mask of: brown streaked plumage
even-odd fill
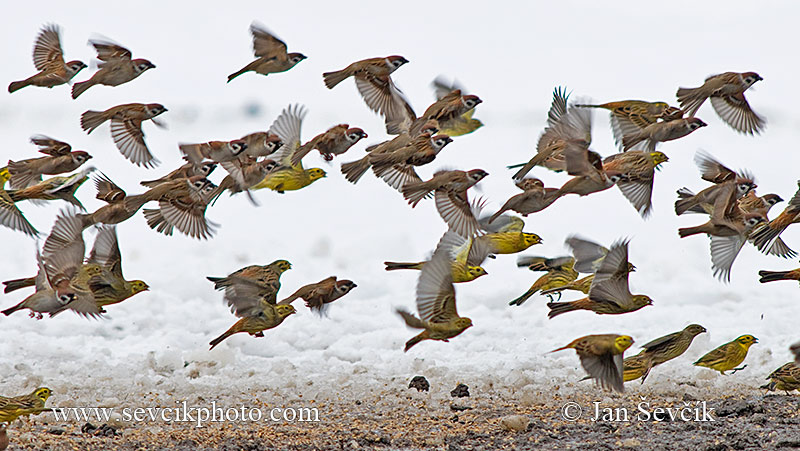
[[[703,85],[697,88],[678,88],[677,95],[679,103],[688,116],[693,116],[704,102],[709,99],[714,109],[722,120],[739,132],[747,134],[758,134],[763,130],[766,121],[752,110],[744,95],[745,91],[758,81],[764,79],[755,72],[738,73],[734,72],[726,72],[721,74],[711,76],[706,79]]]
[[[255,22],[250,25],[250,30],[253,37],[253,52],[257,59],[238,71],[228,76],[228,83],[238,76],[250,71],[263,75],[278,73],[287,71],[306,58],[306,56],[298,52],[287,53],[287,46],[285,42],[279,39],[261,25]]]
[[[102,112],[88,110],[81,115],[81,127],[89,134],[106,121],[111,121],[111,136],[120,152],[129,160],[138,166],[149,168],[156,166],[160,163],[150,152],[144,140],[144,134],[142,130],[142,123],[148,119],[160,125],[154,118],[168,110],[162,105],[155,103],[151,104],[131,103],[116,106]]]
[[[54,24],[50,24],[43,27],[36,39],[33,51],[33,61],[38,73],[22,81],[15,81],[9,84],[8,91],[12,93],[27,86],[52,87],[68,83],[77,73],[87,66],[83,62],[76,60],[65,63],[60,40],[60,28]]]
[[[350,292],[352,289],[358,287],[355,283],[349,280],[337,280],[337,276],[332,276],[317,283],[306,285],[300,288],[288,297],[278,302],[278,305],[290,304],[297,299],[303,299],[307,308],[322,314],[328,305]]]
[[[132,53],[126,48],[112,42],[100,40],[90,40],[89,42],[95,49],[97,53],[97,58],[101,61],[98,65],[99,70],[89,79],[83,82],[75,83],[72,88],[72,98],[75,99],[91,87],[96,85],[117,86],[133,80],[148,70],[157,67],[147,59],[132,59]]]

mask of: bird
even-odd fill
[[[189,144],[179,144],[179,148],[185,159],[192,164],[198,165],[207,160],[219,163],[232,161],[237,159],[247,148],[246,141],[237,139],[230,141],[210,141],[205,143]]]
[[[212,237],[216,231],[218,224],[208,220],[205,216],[208,205],[212,202],[218,191],[216,185],[206,179],[191,180],[197,176],[184,180],[179,190],[170,192],[155,199],[146,197],[148,200],[158,200],[158,209],[144,209],[143,213],[150,228],[171,237],[175,227],[182,233],[197,239],[207,239]],[[158,190],[159,186],[150,190]]]
[[[446,342],[462,333],[473,325],[471,318],[459,316],[456,306],[456,295],[452,279],[452,274],[449,251],[441,241],[430,261],[423,266],[417,283],[416,294],[416,302],[418,317],[403,309],[396,309],[397,314],[401,316],[408,327],[423,330],[405,343],[404,351],[408,352],[412,347],[424,340],[437,340]]]
[[[453,118],[451,122],[444,124],[440,124],[442,133],[452,137],[460,136],[471,133],[475,131],[484,125],[481,121],[473,117],[475,111],[473,107],[459,116]],[[434,90],[436,99],[440,100],[452,92],[458,90],[463,93],[466,90],[455,81],[451,83],[446,82],[442,77],[437,77],[431,84]]]
[[[45,408],[46,402],[52,393],[51,389],[44,387],[39,387],[29,394],[11,397],[0,396],[0,423],[10,423],[22,416],[37,415],[52,409]]]
[[[591,379],[595,379],[596,384],[607,390],[613,390],[621,393],[624,392],[623,379],[623,354],[634,342],[633,338],[627,335],[607,334],[591,335],[577,338],[565,346],[556,349],[550,352],[555,352],[566,349],[575,349],[580,359],[582,366]]]
[[[642,345],[643,351],[640,353],[642,361],[647,361],[641,375],[632,379],[641,378],[643,383],[652,368],[682,355],[689,347],[696,336],[707,331],[703,326],[696,324],[691,324],[682,330],[660,337]]]
[[[783,202],[783,199],[778,195],[774,193],[770,193],[762,196],[759,196],[752,190],[737,200],[738,206],[744,213],[754,213],[762,215],[766,217],[772,207],[778,203]]]
[[[567,194],[576,194],[580,196],[584,196],[609,189],[622,179],[623,174],[611,171],[606,171],[603,166],[602,157],[595,152],[587,149],[581,145],[570,142],[564,146],[563,155],[565,159],[567,173],[574,177],[562,185],[554,194],[560,198]]]
[[[88,175],[96,169],[93,167],[87,167],[78,172],[65,176],[57,176],[49,178],[29,187],[17,190],[6,190],[7,197],[13,202],[30,201],[63,200],[83,210],[84,208],[80,201],[75,197],[75,193],[80,186],[89,178]]]
[[[99,70],[88,80],[74,84],[72,88],[72,98],[76,99],[88,89],[95,85],[116,86],[132,81],[146,71],[157,67],[148,60],[139,58],[133,60],[131,51],[121,45],[105,40],[90,40],[89,44],[93,46],[97,53],[97,58],[101,61],[98,65]]]
[[[335,155],[339,155],[343,154],[362,139],[369,136],[360,128],[351,127],[347,124],[339,124],[316,136],[311,140],[298,148],[294,153],[291,160],[292,165],[296,165],[300,163],[303,157],[316,148],[320,153],[325,161],[332,161]]]
[[[269,156],[276,152],[283,144],[282,140],[276,134],[264,131],[251,133],[242,137],[241,140],[245,142],[246,146],[244,153],[244,157],[248,157],[256,159]]]
[[[255,189],[267,188],[282,194],[286,191],[298,190],[306,187],[318,180],[326,176],[325,171],[319,168],[304,169],[301,162],[296,165],[291,165],[291,159],[294,153],[300,146],[300,135],[302,122],[306,114],[305,108],[300,105],[291,105],[282,111],[281,115],[276,119],[270,127],[270,132],[278,136],[283,143],[279,150],[269,157],[280,165],[273,170],[259,183],[252,188]]]
[[[589,273],[589,275],[558,287],[542,290],[542,294],[551,296],[566,290],[573,290],[588,294],[594,280],[595,274],[610,251],[609,249],[596,243],[573,235],[568,237],[564,243],[571,249],[575,262],[573,266],[578,273]],[[612,278],[623,278],[628,273],[636,271],[636,267],[629,262],[626,270],[612,274]]]
[[[629,151],[609,156],[603,159],[603,170],[607,173],[616,173],[623,174],[615,184],[643,218],[647,218],[652,210],[652,195],[655,172],[661,165],[669,160],[664,153],[656,151],[649,152],[641,151]]]
[[[123,275],[122,268],[122,256],[119,248],[116,227],[115,225],[99,227],[93,247],[87,260],[87,264],[96,264],[103,270],[103,274],[89,278],[88,285],[99,307],[115,304],[119,303],[141,292],[149,290],[149,286],[143,280],[126,280]]]
[[[162,105],[155,103],[150,104],[133,103],[116,106],[101,112],[89,110],[81,114],[81,128],[89,134],[106,121],[110,121],[111,136],[123,156],[138,166],[149,168],[157,166],[160,162],[150,152],[144,140],[144,134],[142,130],[142,123],[147,120],[153,121],[157,125],[161,124],[154,119],[168,110]]]
[[[755,72],[738,73],[734,72],[726,72],[721,74],[711,76],[706,79],[703,85],[697,88],[679,88],[676,95],[681,106],[688,116],[693,116],[706,100],[710,99],[712,106],[719,116],[731,127],[741,133],[748,134],[759,134],[765,126],[766,121],[753,111],[744,95],[745,91],[758,81],[764,80]]]
[[[546,273],[539,277],[523,295],[509,302],[509,305],[514,305],[521,306],[525,301],[538,292],[561,286],[576,280],[579,274],[574,268],[575,259],[568,256],[551,258],[541,257],[522,257],[517,260],[517,267],[526,267],[532,271],[543,271]]]
[[[755,228],[765,223],[766,219],[763,215],[748,213],[744,217],[738,216],[734,218],[727,219],[723,222],[717,223],[712,220],[700,226],[679,229],[679,234],[683,237],[696,233],[708,233],[710,240],[710,249],[712,264],[713,275],[723,281],[729,282],[732,266],[741,249],[747,241]]]
[[[564,153],[565,148],[569,145],[588,150],[591,140],[592,118],[591,113],[587,110],[567,105],[569,94],[566,93],[564,88],[558,87],[553,91],[553,100],[548,115],[548,124],[539,138],[537,145],[537,153],[525,164],[508,166],[509,170],[521,166],[521,168],[511,177],[515,180],[522,180],[534,166],[543,166],[556,172],[561,172],[567,170],[567,165]]]
[[[8,91],[12,93],[27,86],[53,87],[67,83],[87,65],[79,60],[75,60],[65,63],[60,38],[60,26],[53,24],[48,24],[42,28],[35,41],[33,52],[33,62],[38,73],[22,81],[15,81],[9,84]]]
[[[228,76],[228,83],[238,76],[250,71],[263,75],[285,72],[292,68],[301,61],[307,58],[304,54],[296,52],[287,53],[287,47],[286,43],[267,30],[263,25],[253,22],[249,28],[253,38],[253,53],[258,58],[238,71]]]
[[[297,312],[292,305],[276,305],[277,292],[280,288],[280,277],[282,273],[291,268],[291,264],[285,260],[277,260],[268,265],[253,265],[242,268],[224,278],[212,277],[207,277],[208,281],[214,282],[216,290],[225,289],[224,299],[234,315],[241,318],[224,333],[210,342],[211,350],[224,340],[234,334],[244,332],[256,337],[264,337],[263,331],[277,327],[289,316]]]
[[[489,174],[480,168],[467,171],[453,170],[437,171],[431,179],[427,181],[412,183],[408,183],[402,187],[401,192],[413,208],[423,199],[429,196],[433,191],[437,210],[442,218],[451,230],[464,237],[470,237],[476,234],[480,227],[477,220],[472,211],[467,194],[467,190],[475,185]]]
[[[355,79],[356,86],[360,94],[369,108],[384,117],[387,124],[395,121],[402,122],[407,121],[412,123],[416,115],[401,91],[397,88],[390,76],[400,67],[409,62],[406,58],[398,55],[393,55],[386,57],[376,57],[355,62],[340,70],[323,73],[323,79],[327,89],[332,89],[340,83],[350,77]]]
[[[629,266],[628,257],[628,240],[622,240],[613,244],[607,255],[603,259],[596,273],[587,297],[575,301],[565,302],[550,302],[546,305],[551,309],[548,315],[550,319],[567,312],[578,310],[589,310],[599,314],[622,314],[638,310],[654,303],[648,295],[631,295],[628,284]]]
[[[39,152],[48,156],[14,161],[9,160],[7,167],[10,177],[8,181],[10,189],[23,189],[42,181],[42,175],[56,175],[76,170],[93,157],[85,151],[72,151],[72,147],[67,143],[50,138],[43,135],[34,135],[30,141],[39,147]]]
[[[245,192],[253,205],[259,205],[250,193],[250,189],[256,186],[278,167],[278,163],[271,159],[263,159],[261,161],[248,157],[246,158],[220,163],[220,164],[229,174],[225,176],[216,189],[216,191],[212,196],[213,200],[212,205],[223,191],[228,190],[231,195],[241,192]]]
[[[521,252],[532,246],[543,242],[540,236],[534,233],[524,232],[524,221],[519,217],[503,214],[490,223],[488,217],[481,217],[478,221],[481,234],[475,240],[486,244],[491,254],[513,254]],[[480,217],[481,202],[473,204],[472,210],[475,217]]]
[[[448,252],[450,258],[452,279],[454,283],[462,283],[472,281],[489,273],[481,265],[490,254],[490,248],[481,241],[470,238],[466,238],[449,229],[441,238],[436,247]],[[384,261],[386,271],[405,269],[421,270],[429,261],[412,263]]]
[[[772,253],[773,248],[779,246],[780,235],[792,224],[800,222],[800,180],[797,181],[799,188],[789,201],[785,209],[777,217],[770,221],[766,226],[760,228],[754,232],[751,238],[753,243],[761,252],[768,253]]]
[[[617,145],[621,147],[624,135],[634,133],[643,128],[660,120],[667,121],[682,118],[683,111],[664,102],[652,102],[637,100],[624,100],[598,104],[576,104],[575,106],[581,108],[600,108],[608,110],[613,134]]]
[[[796,364],[800,365],[800,342],[798,342],[791,345],[790,350],[794,355]]]
[[[696,194],[685,188],[678,190],[679,199],[675,202],[675,211],[678,216],[687,213],[705,213],[711,215],[717,222],[721,222],[726,215],[738,200],[757,187],[754,176],[748,171],[742,171],[736,172],[728,168],[707,152],[701,151],[695,154],[695,162],[701,172],[701,178],[714,184]]]
[[[768,391],[782,390],[787,393],[794,390],[800,390],[800,367],[793,361],[785,364],[768,375],[766,379],[771,381],[767,384],[759,388],[770,390]]]
[[[300,288],[291,295],[277,303],[277,305],[289,305],[297,299],[303,299],[306,305],[309,309],[323,315],[326,308],[333,302],[344,296],[357,286],[353,281],[344,279],[338,281],[336,276],[332,276],[315,283],[306,285]]]
[[[415,135],[419,133],[422,127],[434,120],[438,129],[445,130],[459,126],[463,121],[463,116],[474,110],[482,101],[477,95],[463,95],[461,89],[455,89],[445,94],[428,107],[420,117],[415,117],[410,114],[399,119],[385,121],[388,134],[399,134],[405,132]]]
[[[394,189],[401,190],[406,184],[423,182],[413,167],[427,165],[432,162],[443,148],[453,141],[449,136],[441,134],[432,136],[428,133],[422,133],[405,146],[391,151],[385,150],[380,152],[376,150],[368,154],[370,165],[376,177],[381,178]]]
[[[661,122],[657,122],[649,125],[639,130],[623,136],[622,143],[623,151],[631,150],[639,144],[644,142],[644,150],[651,152],[655,150],[657,143],[680,139],[690,134],[700,128],[708,125],[700,119],[695,117],[688,117]]]
[[[169,236],[173,234],[175,228],[185,234],[197,239],[206,239],[212,237],[218,225],[208,220],[205,216],[207,207],[217,193],[217,186],[202,176],[193,176],[189,178],[173,180],[159,184],[142,194],[127,196],[123,199],[125,209],[129,212],[135,212],[149,201],[158,201],[158,209],[145,209],[143,213],[150,227],[158,232]]]
[[[436,135],[438,131],[438,123],[434,120],[430,120],[422,125],[419,133],[413,135],[408,131],[401,132],[400,134],[389,140],[367,147],[368,154],[360,159],[355,161],[343,163],[341,167],[341,171],[347,180],[355,185],[365,173],[371,168],[370,157],[372,154],[391,153],[413,143],[418,138],[423,134],[430,136]],[[400,170],[395,172],[400,175]]]
[[[152,180],[142,181],[141,180],[140,185],[150,188],[154,187],[164,182],[191,177],[197,175],[204,177],[208,177],[215,169],[217,167],[218,163],[208,160],[196,164],[189,162],[172,171],[168,174],[160,178]]]
[[[726,371],[733,370],[733,374],[737,371],[744,369],[747,365],[737,368],[736,367],[743,362],[747,355],[750,346],[758,342],[757,338],[749,334],[747,335],[742,335],[730,342],[722,345],[709,352],[696,361],[693,365],[705,367],[718,371],[724,376]]]
[[[242,268],[224,277],[207,277],[207,279],[215,284],[214,289],[219,290],[225,289],[225,300],[234,313],[249,313],[236,304],[239,295],[250,295],[254,290],[258,292],[259,297],[265,298],[267,303],[274,305],[277,301],[277,293],[280,288],[280,276],[286,271],[293,267],[288,260],[278,259],[267,265],[250,265]]]
[[[557,188],[546,188],[541,180],[537,178],[525,178],[516,183],[516,186],[524,192],[515,195],[508,199],[497,212],[492,215],[489,219],[489,224],[509,210],[515,211],[525,217],[529,214],[541,211],[553,204],[559,198]]]
[[[81,218],[84,229],[99,223],[110,225],[118,224],[132,217],[139,208],[131,208],[125,201],[127,194],[105,175],[101,173],[102,174],[94,178],[95,185],[97,190],[96,198],[107,203],[90,214],[79,214],[78,217]]]
[[[652,355],[643,351],[636,355],[624,358],[623,363],[623,382],[628,382],[641,378],[643,383],[649,372],[652,367]]]
[[[35,281],[36,292],[14,306],[1,312],[6,316],[23,309],[31,309],[31,316],[41,319],[44,313],[48,313],[52,317],[68,309],[86,317],[96,318],[102,314],[88,286],[88,280],[93,276],[101,273],[101,269],[95,265],[82,266],[86,247],[82,235],[83,229],[81,219],[68,209],[60,212],[49,236],[45,241],[41,253],[37,250],[36,256],[39,269]]]

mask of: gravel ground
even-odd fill
[[[679,442],[684,450],[800,449],[800,396],[741,389],[700,400],[688,390],[671,393],[628,393],[622,396],[588,390],[564,395],[558,392],[517,398],[499,392],[471,393],[469,397],[451,397],[434,387],[430,393],[389,386],[385,391],[359,400],[356,396],[323,403],[309,403],[319,410],[319,422],[230,422],[210,423],[200,428],[188,423],[156,422],[132,424],[117,423],[118,429],[102,428],[97,432],[88,431],[83,421],[59,422],[49,413],[24,421],[17,421],[9,431],[11,442],[9,449],[48,450],[191,450],[202,449],[239,450],[323,450],[356,449],[416,450],[569,449],[671,449]],[[658,408],[677,408],[677,417],[669,420],[669,412]],[[603,408],[613,409],[613,418],[603,417]],[[564,416],[575,417],[580,409],[581,418],[570,422]],[[661,415],[666,421],[655,421],[655,415]],[[705,403],[706,421],[696,421],[702,418]],[[595,404],[602,416],[596,419]],[[624,421],[624,411],[628,412],[628,421]]]

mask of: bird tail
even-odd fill
[[[770,391],[775,391],[775,390],[777,383],[773,381],[770,381],[769,383],[759,387],[759,388],[764,389],[766,389]]]
[[[341,171],[348,181],[354,184],[367,172],[370,167],[369,157],[368,155],[360,159],[352,162],[344,163],[341,166]]]
[[[680,237],[683,238],[694,235],[698,234],[705,233],[701,226],[697,226],[695,227],[679,228],[678,231]]]
[[[580,308],[576,306],[574,302],[550,302],[546,305],[551,309],[547,317],[551,319],[559,315],[576,310],[580,310]]]
[[[624,151],[626,151],[632,148],[647,139],[641,132],[635,133],[623,136],[622,142]]]
[[[423,321],[412,314],[401,309],[397,309],[396,312],[402,317],[408,327],[419,329],[425,329],[425,325],[424,321]]]
[[[107,118],[103,112],[89,110],[85,112],[81,115],[81,127],[89,134],[107,120]]]
[[[92,86],[95,84],[90,80],[82,82],[75,83],[72,88],[72,92],[71,94],[73,99],[77,99],[78,97]]]
[[[774,271],[760,270],[758,274],[761,277],[759,282],[763,283],[782,280],[792,280],[791,278],[787,277],[791,271]]]
[[[534,294],[539,290],[537,289],[529,289],[529,290],[519,297],[509,302],[509,305],[513,305],[520,306],[526,301]]]
[[[692,210],[696,205],[695,198],[691,191],[685,188],[682,188],[677,191],[679,198],[675,203],[675,211],[677,215],[681,215],[687,212]]]
[[[10,83],[8,87],[8,91],[9,93],[13,93],[31,84],[28,80],[24,80],[22,81],[15,81]]]
[[[227,80],[227,84],[228,83],[239,76],[243,74],[249,70],[248,67],[245,67],[240,70],[228,76]]]
[[[752,234],[751,239],[754,245],[762,252],[767,252],[771,243],[784,231],[786,227],[774,227],[770,224],[768,224],[759,228]]]
[[[239,331],[234,331],[234,327],[231,327],[231,328],[221,335],[210,342],[210,349],[208,350],[211,350],[223,341],[235,333]]]
[[[22,288],[33,286],[35,285],[35,277],[30,278],[15,279],[3,282],[3,285],[5,285],[4,292],[6,294]]]
[[[2,311],[2,313],[6,316],[8,316],[17,311],[22,309],[23,307],[24,301],[8,309]]]
[[[404,348],[404,352],[408,352],[412,347],[422,341],[426,338],[425,335],[426,331],[423,331],[423,332],[419,334],[407,341]]]
[[[323,73],[324,82],[327,88],[331,89],[349,77],[351,75],[346,69],[344,70]]]
[[[487,224],[491,224],[493,222],[498,218],[505,212],[509,210],[509,208],[507,208],[507,204],[502,206],[503,207],[490,217]],[[526,266],[528,265],[524,265],[522,266]]]
[[[403,186],[401,190],[403,195],[408,201],[411,206],[415,207],[422,199],[431,197],[431,188],[427,182],[421,182],[417,183],[409,183]]]
[[[707,98],[707,96],[702,92],[701,88],[679,88],[677,92],[677,98],[681,108],[685,113],[687,117],[693,117],[697,111]]]
[[[387,262],[384,262],[386,271],[405,269],[421,270],[423,265],[420,263],[393,262]]]

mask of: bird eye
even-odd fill
[[[474,100],[472,99],[470,99],[465,102],[465,103],[468,108],[473,108],[476,104]]]
[[[204,183],[204,181],[200,180],[197,181],[193,183],[193,185],[195,188],[199,189],[203,187]]]
[[[66,305],[67,304],[73,299],[73,295],[69,294],[63,294],[65,295],[60,295],[58,299],[62,305]]]

